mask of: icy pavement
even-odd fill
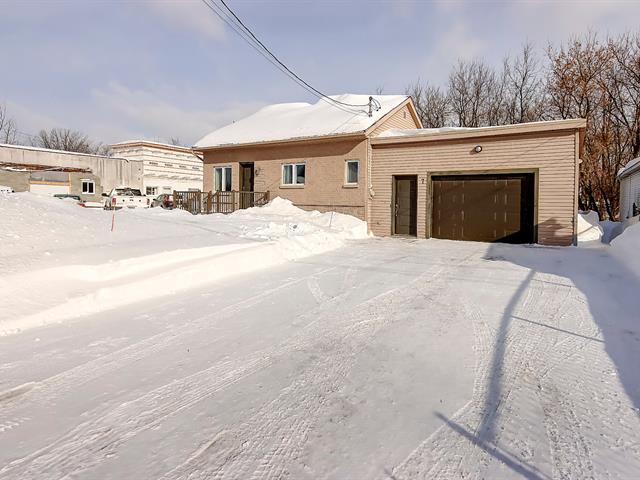
[[[603,249],[545,248],[451,242],[373,239],[350,242],[343,248],[162,297],[1,338],[0,345],[0,479],[48,478],[119,479],[375,478],[383,479],[434,478],[531,478],[535,479],[640,478],[640,333],[638,279]]]

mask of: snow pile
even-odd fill
[[[577,232],[579,244],[590,242],[601,242],[603,235],[603,229],[600,224],[599,217],[597,213],[593,211],[587,212],[579,212],[578,217],[578,230]]]
[[[605,220],[600,222],[600,226],[603,230],[602,243],[609,243],[616,236],[618,231],[621,227],[622,223],[617,221]]]
[[[111,212],[82,208],[72,203],[26,193],[0,197],[0,214],[4,224],[0,236],[3,247],[0,256],[0,335],[54,322],[59,322],[207,285],[231,276],[247,273],[338,248],[348,241],[367,237],[366,223],[353,217],[333,213],[306,212],[277,197],[268,206],[252,208],[229,215],[211,215],[193,216],[185,212],[157,209]],[[112,220],[116,228],[111,231]]]
[[[368,115],[369,95],[344,94],[330,97],[340,102],[362,106],[337,108],[331,103],[323,99],[314,104],[302,103],[288,103],[267,106],[250,116],[212,132],[197,142],[194,148],[202,148],[226,145],[254,143],[341,134],[349,134],[363,132],[407,99],[406,95],[375,95],[374,99],[380,104],[380,110],[372,110],[372,117]]]
[[[636,224],[625,229],[623,233],[616,237],[611,243],[611,251],[615,257],[617,257],[623,265],[630,269],[640,278],[640,224]]]

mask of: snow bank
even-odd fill
[[[295,207],[290,201],[277,198],[264,207],[257,207],[226,215],[193,216],[185,212],[157,209],[116,212],[115,231],[109,230],[114,213],[82,208],[72,203],[25,193],[0,199],[0,215],[6,221],[0,237],[4,247],[0,255],[0,336],[47,324],[65,321],[214,283],[228,277],[274,266],[338,248],[347,241],[367,238],[367,224],[353,217],[334,213],[307,212]]]
[[[603,228],[600,226],[599,217],[597,213],[593,211],[581,212],[578,215],[578,243],[583,244],[589,242],[601,242],[603,235]]]
[[[600,226],[603,230],[602,243],[609,243],[616,235],[617,230],[621,227],[622,223],[617,221],[605,220],[600,222]]]
[[[636,224],[625,229],[623,233],[616,237],[611,243],[610,251],[621,263],[631,270],[636,276],[640,277],[640,224]]]

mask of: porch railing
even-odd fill
[[[269,192],[227,191],[208,192],[192,191],[173,191],[173,202],[174,208],[182,209],[188,211],[193,214],[231,213],[239,209],[244,209],[256,206],[262,206],[269,202]]]

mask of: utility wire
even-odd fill
[[[333,102],[333,99],[329,97],[322,97],[292,76],[280,65],[264,52],[260,46],[252,41],[251,37],[234,22],[232,17],[213,1],[202,0],[205,5],[234,31],[239,36],[244,40],[261,55],[268,61],[309,93],[314,96],[339,109],[347,113],[356,114],[363,112],[360,110],[354,111]]]
[[[283,73],[288,76],[308,92],[322,100],[340,109],[349,113],[362,113],[362,110],[353,111],[352,108],[362,108],[367,107],[376,109],[380,109],[380,103],[373,99],[368,104],[353,104],[339,101],[323,93],[311,85],[294,72],[273,53],[266,46],[244,23],[228,5],[224,0],[219,0],[226,10],[225,12],[214,0],[202,0],[207,7],[230,27],[244,40],[253,48]]]
[[[318,96],[316,93],[289,75],[287,71],[266,54],[259,46],[254,44],[249,36],[235,23],[231,17],[214,2],[210,2],[206,0],[202,0],[205,5],[220,19],[230,27],[238,36],[244,40],[261,55],[268,61],[283,73],[291,78],[300,86],[313,96],[321,98],[333,106],[335,106],[348,113],[358,113],[336,105],[330,102],[330,97],[328,100]]]
[[[246,32],[281,66],[294,77],[322,97],[330,98],[329,96],[318,90],[305,81],[294,72],[281,61],[279,60],[277,56],[270,51],[242,21],[228,5],[224,0],[219,0],[222,4],[237,21]],[[333,102],[350,107],[368,107],[370,104],[351,104],[332,99]]]

